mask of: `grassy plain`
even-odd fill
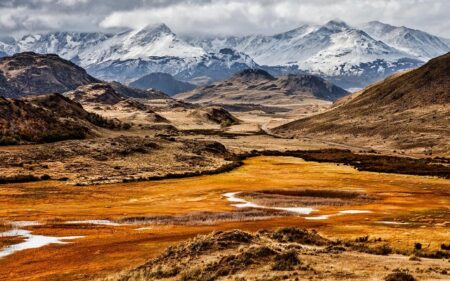
[[[255,157],[245,161],[245,165],[228,173],[190,178],[145,182],[78,187],[59,182],[49,181],[21,184],[0,185],[0,221],[39,221],[43,225],[28,227],[35,234],[58,236],[85,236],[64,245],[53,245],[22,251],[0,259],[0,280],[86,280],[131,268],[161,253],[167,246],[199,234],[217,230],[240,229],[254,231],[264,228],[271,229],[283,226],[307,227],[317,229],[320,234],[330,239],[352,239],[362,236],[379,237],[388,242],[397,251],[407,253],[412,250],[415,242],[423,243],[428,251],[438,250],[442,243],[449,243],[450,203],[449,180],[429,177],[363,172],[358,171],[348,166],[326,163],[305,162],[301,159],[290,157]],[[363,192],[378,199],[363,204],[338,206],[323,206],[308,216],[332,214],[345,210],[367,210],[372,213],[339,215],[323,220],[307,220],[304,215],[276,216],[245,220],[209,220],[199,223],[173,225],[169,223],[162,224],[105,226],[76,223],[67,225],[66,221],[99,220],[119,221],[137,217],[173,216],[177,217],[204,212],[208,214],[235,212],[236,208],[222,196],[227,192],[247,192],[273,190],[330,190]],[[383,224],[384,220],[401,224]]]

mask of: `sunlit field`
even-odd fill
[[[53,280],[82,280],[101,276],[131,268],[161,253],[167,246],[202,233],[218,230],[233,229],[254,230],[287,226],[314,228],[323,236],[333,239],[351,239],[362,236],[379,237],[386,241],[399,253],[407,253],[412,250],[416,241],[428,246],[427,251],[437,251],[441,244],[450,242],[449,224],[450,220],[450,180],[429,177],[361,172],[344,165],[308,162],[292,157],[255,157],[245,161],[245,165],[230,172],[216,175],[159,181],[79,187],[52,181],[22,184],[0,185],[0,232],[5,233],[9,230],[29,230],[31,236],[53,237],[60,242],[14,252],[0,258],[0,280],[35,280],[46,278]],[[11,236],[7,237],[0,236],[0,253],[12,245],[23,243],[23,238]],[[224,195],[231,191],[237,199],[250,204],[248,209]],[[297,212],[287,208],[299,208],[307,206],[311,212]]]

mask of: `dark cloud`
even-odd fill
[[[402,25],[427,31],[442,36],[450,37],[450,21],[447,14],[450,9],[450,1],[446,0],[294,0],[263,0],[255,1],[233,0],[132,0],[122,1],[100,0],[0,0],[0,35],[19,34],[57,30],[98,31],[112,28],[135,27],[162,22],[170,26],[175,32],[185,34],[241,34],[262,33],[269,34],[293,28],[304,23],[322,23],[334,18],[339,18],[353,24],[358,24],[372,20],[378,20],[397,25]]]

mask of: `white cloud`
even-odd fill
[[[117,27],[137,27],[145,25],[164,22],[176,32],[186,34],[198,33],[203,34],[248,34],[257,33],[270,34],[296,27],[304,23],[313,23],[320,24],[334,18],[339,18],[352,24],[358,24],[372,20],[378,20],[396,25],[403,25],[450,38],[450,20],[447,14],[450,9],[450,0],[255,0],[251,1],[237,0],[135,0],[121,1],[99,0],[0,0],[0,33],[22,32],[30,32],[48,30],[96,30]]]
[[[171,5],[159,7],[146,7],[128,11],[119,11],[111,13],[101,23],[101,27],[136,27],[152,23],[163,22],[167,24],[176,31],[182,33],[205,33],[238,34],[261,33],[273,33],[295,27],[303,23],[313,23],[320,24],[334,18],[339,18],[353,24],[358,24],[372,20],[384,21],[392,24],[409,26],[445,36],[450,36],[450,20],[446,13],[450,8],[450,1],[446,0],[376,0],[325,0],[303,1],[284,0],[250,1],[228,0],[220,0],[207,3],[182,2]]]

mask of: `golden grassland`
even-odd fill
[[[450,220],[450,180],[427,177],[361,172],[348,166],[326,163],[306,162],[294,157],[255,157],[245,161],[245,165],[228,173],[208,176],[158,181],[78,187],[52,181],[21,184],[0,185],[0,221],[39,221],[45,225],[29,227],[34,233],[55,236],[86,236],[64,245],[54,245],[18,252],[0,260],[0,280],[86,280],[133,267],[161,253],[167,246],[202,233],[207,233],[214,230],[239,229],[254,231],[263,228],[273,228],[288,226],[315,228],[320,234],[333,239],[351,239],[362,236],[380,237],[389,242],[396,250],[403,251],[411,250],[415,242],[421,242],[431,250],[437,250],[441,244],[450,242],[449,224]],[[168,215],[178,216],[199,212],[231,212],[237,210],[222,195],[226,192],[257,191],[275,189],[303,189],[359,191],[378,198],[363,205],[324,206],[310,216],[336,213],[342,210],[369,210],[373,213],[336,216],[325,220],[307,220],[302,216],[273,217],[262,220],[212,222],[200,225],[133,225],[111,226],[76,224],[67,225],[62,222],[73,220],[118,220],[134,217]],[[409,225],[382,225],[379,221],[398,219],[404,222],[421,222]]]

